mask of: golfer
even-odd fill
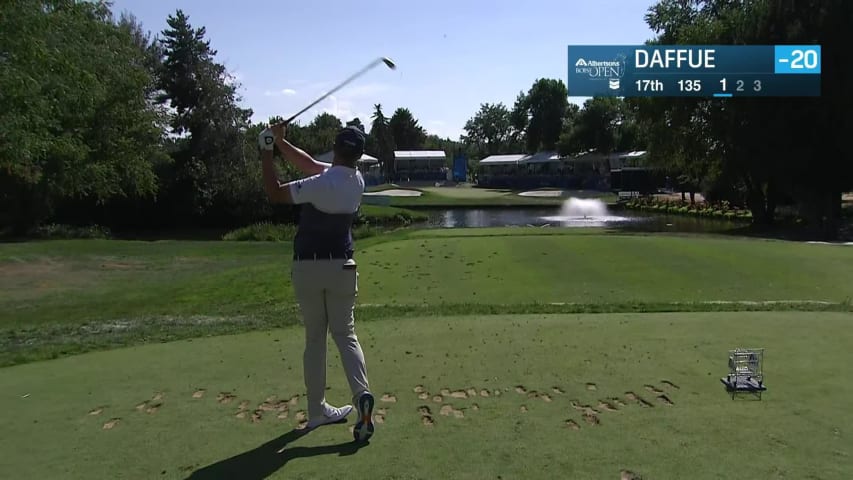
[[[279,125],[266,130],[259,135],[265,190],[271,203],[301,204],[300,220],[294,242],[292,281],[304,322],[306,343],[303,357],[304,379],[307,390],[308,412],[308,429],[340,421],[349,415],[354,406],[335,407],[325,402],[327,334],[329,330],[338,348],[359,417],[354,429],[355,440],[362,441],[369,439],[374,431],[372,412],[375,400],[369,389],[364,356],[354,329],[354,306],[358,288],[358,274],[353,256],[354,246],[351,228],[359,208],[365,184],[355,164],[364,152],[365,136],[355,127],[344,128],[335,137],[333,162],[329,164],[316,161],[308,154],[285,140],[285,126]],[[283,157],[308,177],[284,184],[278,178],[273,161],[273,146],[278,147]]]

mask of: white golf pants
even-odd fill
[[[326,375],[327,332],[330,332],[337,346],[353,398],[368,390],[367,372],[363,353],[354,329],[354,307],[358,289],[358,273],[356,269],[344,269],[345,260],[294,260],[292,270],[292,282],[305,327],[305,348],[303,358],[304,379],[307,390],[308,413],[310,419],[324,414]]]

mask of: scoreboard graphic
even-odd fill
[[[568,96],[594,97],[599,96],[632,97],[819,97],[821,92],[821,45],[664,45],[606,46],[578,45],[568,47]]]

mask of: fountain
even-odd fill
[[[566,200],[562,206],[559,215],[542,217],[543,220],[559,224],[563,226],[603,226],[607,223],[630,221],[631,218],[609,215],[606,203],[599,199],[586,199],[573,197]]]
[[[584,218],[595,217],[602,217],[607,216],[607,209],[606,205],[603,201],[596,199],[584,199],[572,197],[563,203],[560,214],[561,217],[580,217]]]

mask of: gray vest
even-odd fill
[[[316,254],[317,258],[352,258],[354,250],[354,243],[352,235],[352,226],[358,212],[349,214],[329,214],[316,209],[312,204],[306,203],[301,206],[299,223],[297,233],[294,239],[294,258],[313,258]]]

